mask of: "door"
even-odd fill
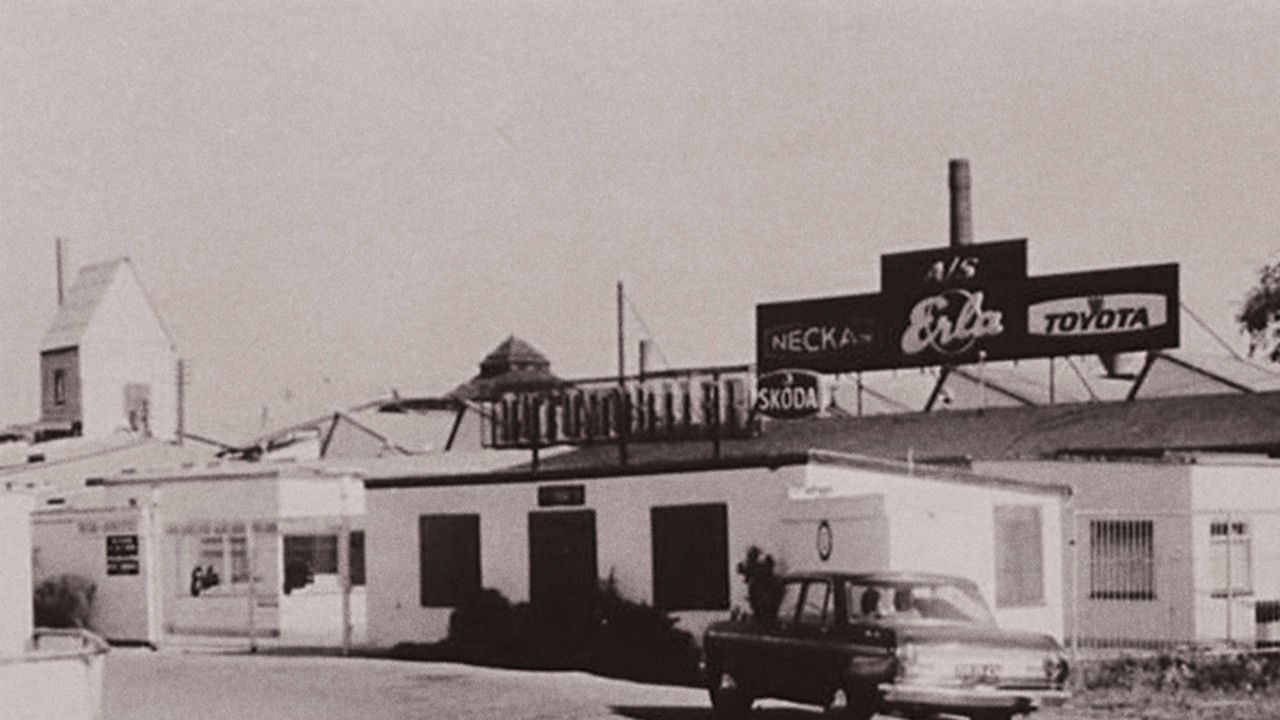
[[[530,580],[530,601],[533,606],[568,611],[587,611],[598,583],[595,514],[591,509],[590,510],[530,512],[529,517]]]

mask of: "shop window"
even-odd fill
[[[192,596],[199,596],[215,589],[225,590],[234,587],[247,585],[249,578],[249,566],[247,548],[247,538],[243,535],[219,535],[203,535],[196,539],[194,558],[189,574],[190,592]]]
[[[1105,600],[1155,600],[1154,557],[1154,525],[1152,520],[1090,520],[1090,598]]]
[[[1039,507],[1023,505],[995,507],[996,587],[996,607],[1010,607],[1034,605],[1042,605],[1045,601],[1041,514]]]
[[[724,503],[655,507],[651,509],[651,522],[654,606],[666,610],[723,610],[729,607],[728,546],[727,507]]]
[[[1221,519],[1210,522],[1210,564],[1212,580],[1212,596],[1220,598],[1253,594],[1251,542],[1248,523],[1243,521]]]
[[[419,529],[420,551],[420,599],[422,607],[455,607],[479,592],[481,576],[480,551],[480,517],[475,514],[420,515]]]

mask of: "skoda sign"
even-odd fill
[[[757,399],[759,411],[766,416],[778,419],[791,419],[809,416],[817,413],[821,409],[819,381],[819,374],[800,370],[781,370],[760,376],[757,380]]]

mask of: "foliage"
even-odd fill
[[[782,580],[776,572],[774,560],[771,555],[762,552],[758,547],[754,545],[748,548],[746,558],[737,565],[736,572],[742,576],[748,587],[748,601],[751,607],[752,617],[759,621],[767,621],[775,617],[782,597]]]
[[[37,627],[52,628],[91,628],[91,621],[96,585],[85,577],[72,574],[63,574],[46,579],[34,589],[34,622]]]
[[[612,578],[605,581],[584,602],[547,606],[509,602],[499,591],[485,588],[451,613],[448,638],[434,645],[400,645],[392,652],[396,657],[457,661],[493,666],[534,669],[581,669],[603,675],[647,682],[697,685],[700,654],[692,635],[675,627],[677,620],[650,606],[623,598]]]
[[[1249,347],[1250,357],[1261,351],[1271,362],[1280,362],[1280,262],[1260,268],[1258,283],[1248,291],[1243,306],[1237,315],[1236,320],[1240,327],[1250,338]]]
[[[1088,690],[1111,689],[1133,690],[1146,689],[1162,692],[1192,691],[1199,692],[1222,691],[1230,692],[1280,690],[1280,654],[1259,652],[1217,652],[1181,650],[1145,656],[1124,656],[1114,659],[1085,662],[1075,671],[1083,687]]]

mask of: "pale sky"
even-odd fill
[[[561,376],[606,375],[616,370],[614,284],[620,280],[671,366],[754,362],[755,303],[877,290],[880,254],[948,244],[947,160],[962,156],[972,163],[975,240],[1027,237],[1032,275],[1157,262],[1181,263],[1183,301],[1242,351],[1246,345],[1231,321],[1259,265],[1280,258],[1280,5],[1272,2],[651,2],[410,2],[68,2],[7,0],[0,16],[0,423],[38,418],[38,344],[55,311],[54,238],[68,239],[72,267],[127,254],[190,365],[188,430],[235,440],[258,429],[264,404],[274,424],[397,390],[440,394],[476,373],[478,360],[512,332],[543,351]],[[1184,317],[1184,348],[1216,350]],[[631,366],[641,326],[629,315]]]

